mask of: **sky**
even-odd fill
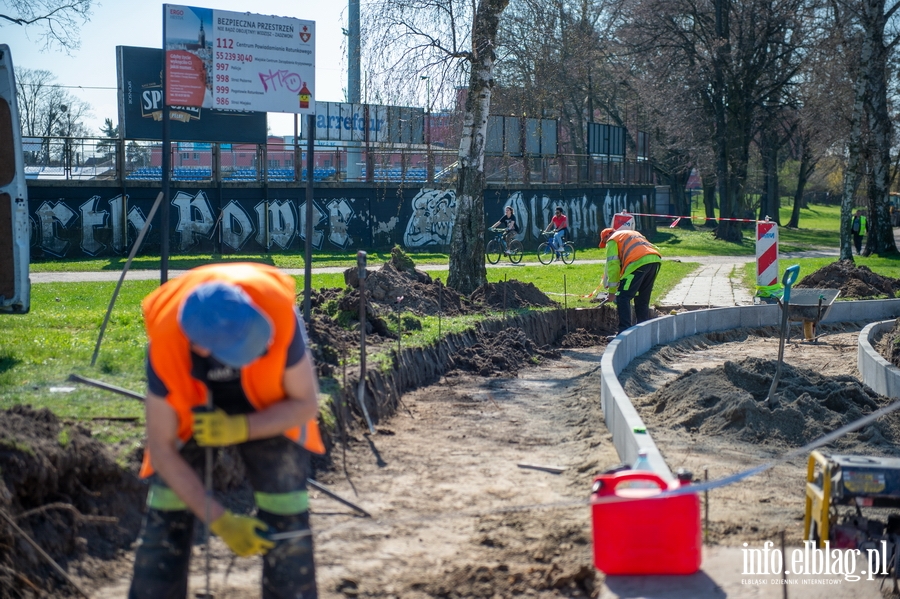
[[[66,91],[91,105],[93,116],[86,121],[87,127],[97,135],[106,117],[118,122],[116,56],[116,45],[162,48],[162,2],[155,0],[103,0],[94,6],[92,18],[81,29],[81,47],[68,55],[60,48],[42,49],[41,31],[34,25],[27,28],[4,24],[0,30],[0,41],[10,46],[14,67],[47,70],[56,75],[56,83],[66,87]],[[191,2],[167,2],[173,4],[296,18],[316,21],[316,96],[319,101],[341,102],[345,100],[346,72],[345,48],[343,30],[346,26],[346,1],[304,0],[292,3],[281,0],[255,0],[251,2],[232,0],[195,0]],[[270,113],[268,119],[270,133],[277,135],[293,135],[293,115]]]

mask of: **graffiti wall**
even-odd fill
[[[305,246],[306,216],[305,190],[301,188],[183,188],[173,185],[170,197],[170,253],[253,253],[284,250],[302,252]],[[328,188],[316,188],[312,211],[312,247],[322,250],[346,250],[388,248],[396,244],[408,249],[444,249],[448,248],[456,215],[455,191],[424,188]],[[31,253],[36,258],[126,255],[143,226],[159,190],[154,188],[68,187],[29,185],[29,214],[31,222]],[[485,196],[485,228],[500,218],[506,205],[512,206],[520,224],[519,237],[527,247],[536,246],[556,207],[561,205],[569,218],[569,238],[579,247],[596,247],[600,232],[618,211],[649,212],[654,200],[652,188],[595,188],[540,190],[524,189],[487,190]],[[158,253],[160,246],[159,222],[153,222],[140,252]],[[653,226],[648,221],[638,228]]]

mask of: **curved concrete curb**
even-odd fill
[[[780,308],[776,305],[755,305],[701,310],[662,317],[642,323],[624,332],[611,342],[601,358],[601,403],[605,420],[620,458],[623,462],[633,463],[640,449],[646,449],[653,470],[662,477],[670,480],[674,478],[627,394],[618,379],[618,375],[630,362],[656,345],[664,345],[692,335],[739,328],[753,328],[780,325]],[[869,322],[897,316],[900,312],[900,299],[836,302],[822,322]],[[865,383],[875,388],[869,381],[864,379]]]
[[[892,319],[870,324],[861,331],[858,340],[858,366],[863,382],[879,394],[894,398],[900,397],[900,370],[882,357],[872,344],[873,340],[878,334],[892,329],[896,321]]]

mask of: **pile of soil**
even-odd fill
[[[547,347],[539,348],[521,329],[510,328],[491,335],[479,333],[479,340],[474,344],[450,355],[448,376],[472,373],[482,376],[505,377],[516,377],[520,368],[529,363],[535,364],[544,359],[559,359],[560,351]]]
[[[891,330],[884,334],[876,344],[876,348],[882,356],[886,360],[895,366],[900,367],[900,318],[894,324]]]
[[[22,535],[30,537],[62,567],[73,561],[84,563],[92,558],[112,560],[121,547],[128,547],[136,538],[140,527],[146,487],[140,483],[132,471],[117,464],[107,445],[91,438],[91,432],[79,426],[62,423],[49,409],[35,410],[27,406],[18,406],[0,413],[0,504],[3,514],[0,527],[0,587],[2,596],[17,599],[43,596],[62,597],[76,595],[75,589],[66,582]],[[89,576],[95,578],[104,573],[95,560]],[[18,531],[8,522],[7,517],[15,521]]]
[[[422,316],[427,315],[432,316],[441,313],[447,316],[453,316],[472,313],[476,311],[467,298],[454,290],[434,280],[425,272],[415,269],[412,260],[397,248],[393,249],[391,258],[379,270],[366,270],[366,297],[377,316],[383,318],[398,307],[403,311]],[[345,283],[351,288],[358,291],[359,285],[358,268],[351,268],[344,272]],[[358,298],[355,305],[358,313]]]
[[[808,275],[799,281],[795,286],[799,288],[840,289],[842,298],[867,298],[880,296],[895,297],[900,288],[900,279],[894,279],[876,274],[865,266],[857,266],[851,260],[841,260],[828,265]]]
[[[487,283],[477,288],[471,295],[471,302],[483,304],[486,308],[497,309],[515,309],[522,308],[559,306],[558,302],[551,299],[532,283],[526,283],[516,280],[510,280],[505,282]]]
[[[644,399],[643,405],[654,409],[654,419],[706,436],[724,436],[755,444],[777,447],[799,447],[890,403],[889,399],[878,395],[850,375],[826,376],[811,370],[784,364],[776,393],[777,405],[773,410],[768,407],[766,398],[777,367],[776,361],[750,357],[739,361],[727,361],[721,366],[701,370],[691,369]],[[847,453],[870,453],[874,449],[890,455],[900,455],[900,414],[892,413],[857,432],[848,434],[829,446],[832,450]]]
[[[344,347],[349,351],[359,344],[359,334],[345,329],[340,326],[327,314],[313,314],[312,321],[308,323],[307,331],[309,343],[317,368],[317,372],[320,377],[329,377],[333,375],[335,367],[341,363]]]
[[[607,344],[608,341],[605,335],[600,335],[592,333],[583,328],[579,328],[563,335],[559,342],[559,346],[563,348],[579,348],[590,347]],[[610,334],[615,333],[615,326],[610,327]]]

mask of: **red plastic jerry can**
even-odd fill
[[[668,575],[696,573],[700,569],[702,545],[699,496],[693,493],[661,498],[657,497],[661,492],[680,488],[681,483],[677,481],[668,483],[656,474],[644,471],[625,471],[599,476],[595,479],[592,496],[592,529],[595,567],[608,575]],[[657,488],[628,488],[622,483],[639,481],[652,482]],[[603,498],[615,498],[618,500],[603,502]]]

